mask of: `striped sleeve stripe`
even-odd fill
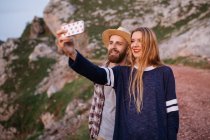
[[[109,83],[108,86],[112,85],[111,84],[111,80],[110,76],[111,74],[110,73],[110,69],[108,67],[107,69],[109,73],[107,75],[108,77],[107,78],[109,79]]]
[[[109,77],[110,73],[110,72],[108,68],[102,67],[106,72],[107,76],[107,81],[106,85],[109,86],[110,86],[111,82],[110,84],[111,81],[110,80],[110,75]]]
[[[107,81],[106,85],[109,86],[115,87],[114,86],[114,77],[113,70],[110,68],[100,67],[102,68],[106,71],[107,77]]]
[[[174,111],[178,111],[178,109],[179,111],[178,106],[172,106],[168,108],[167,109],[167,113],[173,112]]]
[[[171,106],[172,105],[177,104],[177,99],[171,99],[173,100],[166,101],[166,106]]]
[[[113,70],[110,68],[108,68],[110,72],[110,83],[111,81],[110,86],[113,87],[114,87],[114,77]]]

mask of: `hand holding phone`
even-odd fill
[[[84,32],[84,21],[80,20],[82,21],[78,21],[71,23],[61,26],[62,30],[63,29],[68,31],[64,34],[62,34],[66,37],[67,37],[79,34]]]

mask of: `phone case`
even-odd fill
[[[81,33],[84,32],[84,21],[80,20],[82,21],[78,21],[64,25],[60,28],[67,30],[67,33],[64,34],[64,36],[68,36],[66,37],[76,35]]]

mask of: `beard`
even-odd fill
[[[118,63],[122,62],[126,55],[126,50],[128,49],[126,49],[121,52],[114,48],[114,49],[109,50],[108,55],[108,60],[112,63]]]

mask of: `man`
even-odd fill
[[[89,117],[89,124],[90,136],[92,139],[103,140],[112,140],[113,138],[115,122],[116,97],[114,89],[110,86],[104,86],[96,84],[95,85],[95,86],[92,104]],[[128,65],[129,63],[127,58],[129,54],[128,48],[131,42],[130,32],[125,29],[121,27],[117,28],[119,29],[109,29],[104,31],[102,35],[102,40],[106,47],[108,51],[108,61],[105,65],[105,67],[113,67],[117,65]],[[70,49],[69,51],[65,51],[67,53],[73,51],[70,47],[64,48],[64,44],[61,43],[64,42],[68,42],[71,40],[68,38],[62,38],[61,35],[62,34],[66,32],[60,29],[57,33],[58,42],[57,40],[56,45],[61,47],[59,48],[63,48],[63,52],[66,49]],[[68,45],[72,45],[71,42],[70,44],[66,44]]]
[[[116,97],[114,89],[110,86],[104,86],[96,84],[95,84],[94,88],[94,92],[91,109],[90,108],[89,120],[89,124],[90,136],[92,139],[103,140],[112,140],[113,138],[115,119]],[[102,38],[103,42],[108,50],[108,62],[106,62],[105,67],[113,67],[117,65],[127,65],[130,63],[127,61],[128,53],[129,53],[128,48],[130,44],[131,41],[130,36],[130,32],[125,29],[121,27],[117,28],[119,29],[109,29],[104,31],[102,35]]]

